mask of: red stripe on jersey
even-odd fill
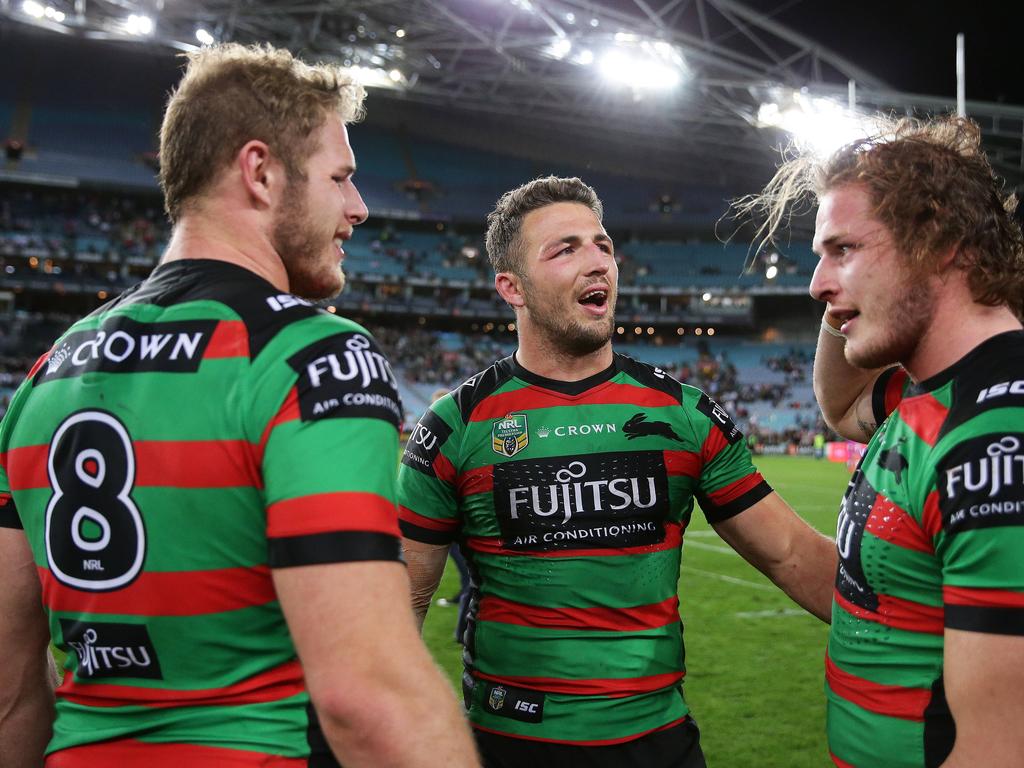
[[[925,502],[922,512],[922,524],[924,531],[929,537],[934,538],[942,529],[943,523],[941,510],[939,504],[937,491],[932,490],[927,496]]]
[[[100,683],[85,683],[75,680],[70,671],[65,674],[63,683],[56,691],[57,696],[73,703],[94,707],[113,707],[131,705],[138,705],[156,708],[195,706],[235,705],[262,703],[277,701],[297,695],[306,691],[301,666],[298,661],[291,661],[232,685],[216,688],[179,690]]]
[[[262,488],[262,479],[254,454],[254,446],[242,440],[213,440],[209,441],[135,441],[136,471],[135,485],[145,487],[164,486],[172,488],[203,488],[248,487]]]
[[[456,480],[460,497],[465,497],[473,494],[493,491],[493,465],[489,465],[461,473]]]
[[[945,604],[1000,608],[1024,608],[1024,593],[1005,590],[986,588],[974,588],[946,585],[943,589],[943,596]]]
[[[847,763],[838,758],[835,754],[830,751],[829,755],[835,765],[839,768],[856,768],[851,764]]]
[[[706,464],[713,460],[716,455],[729,445],[722,431],[712,424],[706,437],[701,449],[701,456],[704,463]]]
[[[449,459],[439,452],[436,456],[433,463],[433,467],[436,477],[443,482],[454,485],[456,481],[456,472],[454,467]]]
[[[760,484],[764,482],[763,476],[759,472],[755,472],[716,490],[708,493],[707,496],[715,506],[723,506],[740,497]]]
[[[36,362],[32,366],[27,374],[27,378],[32,378],[39,370],[48,359],[53,350],[53,346],[52,348],[38,358]]]
[[[904,369],[900,368],[890,376],[889,380],[886,385],[883,397],[883,406],[887,415],[896,410],[903,397],[903,390],[909,378],[909,374]]]
[[[532,627],[556,629],[608,631],[640,631],[659,628],[679,621],[678,596],[653,604],[622,608],[595,607],[591,608],[555,608],[531,606],[487,595],[479,603],[478,620]]]
[[[267,565],[198,571],[164,572],[143,572],[128,586],[109,592],[89,592],[62,585],[46,567],[38,567],[44,605],[52,611],[57,611],[154,616],[185,616],[216,613],[263,605],[277,599]]]
[[[49,444],[11,448],[6,454],[0,454],[0,462],[7,471],[10,490],[17,491],[35,488],[49,487],[49,482],[47,474],[47,463],[49,448]]]
[[[931,634],[942,634],[944,630],[944,608],[934,607],[887,595],[879,595],[879,610],[875,612],[860,607],[846,600],[838,591],[833,591],[834,599],[846,612],[856,617],[900,629]]]
[[[633,696],[652,692],[678,683],[685,676],[683,671],[673,672],[629,678],[583,679],[578,680],[557,678],[522,676],[493,676],[473,670],[474,677],[543,691],[547,693],[559,693],[573,695],[596,695],[614,698]]]
[[[669,476],[682,476],[694,478],[699,477],[703,463],[700,455],[691,451],[667,450],[663,452],[666,471]]]
[[[690,716],[685,716],[654,729],[616,738],[601,740],[571,741],[508,733],[496,729],[483,727],[476,723],[469,723],[473,729],[495,734],[512,736],[514,738],[547,743],[566,744],[574,746],[607,746],[625,743],[645,736],[675,727],[685,722]]]
[[[264,439],[260,442],[265,445],[265,439],[273,429],[278,425],[290,421],[295,421],[300,420],[301,416],[299,407],[297,387],[293,386],[289,391],[276,415],[270,421],[265,432]]]
[[[148,768],[252,768],[304,768],[308,763],[308,758],[290,758],[244,750],[202,745],[175,743],[155,743],[132,740],[101,741],[100,742],[66,749],[50,754],[45,760],[45,768],[94,768],[98,766],[144,766]]]
[[[899,416],[917,436],[930,446],[935,445],[940,429],[948,414],[948,408],[941,403],[931,394],[924,394],[903,401],[898,409]]]
[[[419,527],[437,531],[450,532],[454,530],[459,526],[459,519],[438,519],[426,517],[419,514],[404,506],[399,506],[399,519],[403,521]]]
[[[470,421],[483,421],[502,418],[511,413],[562,406],[586,398],[586,405],[631,405],[639,408],[679,406],[679,402],[669,394],[650,388],[609,382],[599,388],[574,396],[558,393],[535,386],[491,396],[482,401],[471,414]]]
[[[924,720],[924,712],[931,698],[931,690],[927,688],[913,688],[876,683],[851,674],[840,668],[826,655],[826,678],[829,688],[838,696],[864,709],[882,715],[920,722]]]
[[[866,522],[866,529],[878,538],[900,547],[930,554],[935,553],[931,538],[923,531],[914,518],[881,494],[877,494],[876,499]]]
[[[665,540],[660,543],[624,548],[602,548],[544,551],[528,551],[503,548],[503,540],[498,537],[467,537],[466,544],[470,549],[486,554],[534,557],[593,557],[644,554],[668,550],[680,547],[682,543],[682,524],[674,522],[666,522],[664,526],[665,530]]]
[[[267,509],[267,538],[299,536],[338,531],[368,531],[399,536],[396,505],[379,495],[365,492],[335,492],[309,495],[272,503]]]
[[[211,338],[204,352],[204,359],[235,357],[249,357],[249,334],[243,321],[220,321],[215,328]]]
[[[185,488],[262,487],[262,481],[252,445],[246,441],[213,440],[209,441],[137,441],[133,442],[135,458],[135,486]],[[9,477],[12,490],[50,487],[47,471],[49,444],[12,449],[6,457]]]

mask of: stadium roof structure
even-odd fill
[[[734,183],[764,182],[778,156],[770,149],[786,142],[783,133],[763,126],[761,105],[821,97],[868,112],[907,114],[954,112],[956,98],[901,92],[889,86],[885,78],[739,0],[171,0],[35,0],[0,0],[0,17],[86,38],[186,50],[208,41],[273,42],[312,58],[336,60],[357,67],[381,87],[373,99],[442,109],[449,114],[489,116],[490,124],[526,125],[539,136],[566,135],[573,141],[638,148],[657,157],[664,168]],[[1011,188],[1024,191],[1024,107],[968,101],[965,109],[982,127],[990,157]]]

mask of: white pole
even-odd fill
[[[960,118],[966,117],[965,96],[965,35],[959,32],[956,39],[956,67],[957,89],[957,113]]]
[[[856,85],[855,80],[851,79],[848,82],[848,106],[850,111],[853,112],[856,110]]]

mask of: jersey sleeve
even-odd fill
[[[18,516],[13,497],[11,493],[6,469],[4,455],[0,455],[0,527],[21,529],[23,527],[19,516]]]
[[[934,521],[936,554],[942,567],[945,626],[953,629],[988,633],[1024,635],[1024,431],[992,430],[997,423],[1023,425],[1019,410],[1016,416],[993,417],[992,413],[987,414],[988,429],[982,435],[968,426],[957,429],[957,434],[973,435],[957,441],[935,465],[934,484],[925,504],[923,519]]]
[[[283,404],[264,429],[262,465],[270,566],[275,568],[339,562],[401,559],[396,500],[395,469],[398,453],[398,430],[402,412],[393,371],[369,334],[354,324],[345,324],[345,330],[308,343],[285,357],[274,354],[277,374],[265,376],[259,396],[276,397],[279,403],[284,388]]]
[[[752,458],[742,434],[727,412],[705,393],[701,393],[696,408],[696,424],[701,431],[707,431],[701,449],[702,468],[695,496],[709,523],[721,522],[742,512],[771,493],[772,489],[753,465]]]
[[[883,371],[875,381],[872,391],[872,407],[875,423],[880,424],[898,407],[911,383],[909,375],[901,366],[894,366]]]
[[[449,544],[456,538],[460,527],[459,504],[455,467],[459,465],[457,450],[461,434],[459,413],[452,396],[448,395],[433,404],[420,419],[408,440],[399,470],[398,489],[400,524],[402,534],[409,539],[430,544]]]

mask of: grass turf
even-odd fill
[[[800,609],[764,577],[747,564],[715,535],[697,510],[686,533],[679,592],[685,631],[687,670],[685,693],[702,732],[702,744],[710,767],[815,768],[832,764],[827,757],[824,730],[823,660],[828,627]],[[844,465],[800,457],[762,457],[756,463],[768,481],[798,513],[819,530],[833,535],[840,498],[849,477]],[[458,592],[458,576],[450,561],[424,627],[424,640],[457,689],[461,691],[461,648],[452,638],[457,609],[437,606],[436,598]]]

